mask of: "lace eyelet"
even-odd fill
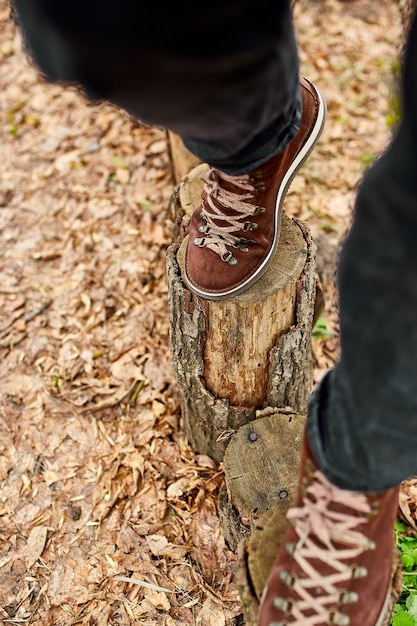
[[[242,230],[245,232],[251,231],[256,230],[254,229],[258,227],[258,225],[249,221],[245,221],[243,225]]]
[[[280,597],[276,597],[273,601],[273,604],[276,609],[283,612],[284,613],[288,613],[290,612],[292,608],[294,603],[292,599]]]
[[[232,266],[236,266],[238,264],[238,260],[235,258],[231,252],[230,252],[223,254],[221,257],[222,261],[226,262],[227,263]]]
[[[342,605],[352,604],[358,601],[359,598],[359,594],[354,591],[342,590],[339,595],[339,600]]]
[[[295,552],[296,548],[296,544],[293,542],[287,542],[285,546],[286,549],[288,554],[293,555]]]
[[[351,576],[353,580],[364,578],[368,575],[368,571],[367,568],[359,565],[353,565],[352,567],[351,565],[352,576]]]
[[[336,611],[334,612],[329,613],[329,624],[336,626],[349,626],[350,622],[350,617],[342,613]]]
[[[249,252],[249,249],[242,241],[238,241],[233,244],[234,249],[235,248],[238,249],[243,252]]]
[[[292,588],[293,588],[297,580],[296,576],[290,572],[286,571],[282,571],[281,573],[280,571],[279,577],[280,581],[284,583],[287,587]]]

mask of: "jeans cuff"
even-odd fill
[[[302,106],[301,93],[299,89],[296,103],[287,115],[279,117],[253,139],[243,149],[227,158],[219,157],[219,151],[213,145],[183,137],[183,142],[186,148],[201,160],[229,175],[235,176],[251,172],[277,154],[283,151],[298,132],[302,114]]]

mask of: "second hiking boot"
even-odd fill
[[[260,604],[258,626],[389,626],[393,606],[401,591],[401,562],[394,544],[394,525],[398,509],[398,488],[393,488],[381,493],[363,493],[341,489],[330,483],[317,466],[305,438],[298,498],[295,507],[290,509],[287,514],[289,525],[268,578]]]

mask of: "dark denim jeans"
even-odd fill
[[[388,149],[364,177],[357,197],[353,224],[344,246],[339,265],[341,344],[341,359],[324,379],[310,401],[308,432],[315,457],[328,478],[338,486],[360,490],[381,490],[398,484],[408,477],[417,475],[417,13],[409,34],[403,66],[401,98],[403,108],[401,125]]]
[[[298,59],[288,0],[213,0],[207,8],[198,5],[190,10],[184,0],[166,5],[139,4],[136,0],[119,0],[116,11],[112,0],[14,0],[35,59],[50,79],[80,83],[92,99],[108,99],[146,123],[168,127],[180,135],[189,149],[202,159],[234,175],[248,171],[282,149],[296,131],[300,115],[298,84]],[[339,270],[342,357],[311,396],[307,431],[316,460],[330,480],[339,486],[356,490],[383,490],[417,473],[417,23],[416,19],[410,33],[403,83],[403,121],[390,147],[363,179],[357,199],[353,225],[342,252]]]
[[[103,99],[115,103],[143,122],[168,128],[180,135],[188,149],[201,159],[233,175],[249,171],[280,151],[297,132],[301,111],[298,77],[298,53],[291,20],[290,0],[213,0],[207,5],[201,3],[191,7],[185,0],[163,4],[130,0],[34,0],[14,0],[33,57],[49,79],[81,84],[91,99]]]
[[[345,242],[339,265],[341,344],[341,357],[339,362],[325,378],[310,400],[309,435],[315,457],[327,477],[338,486],[363,490],[379,490],[399,484],[404,479],[417,474],[417,133],[410,120],[406,119],[391,146],[364,178],[357,197],[355,217],[351,231]],[[417,90],[417,65],[414,65],[414,83]]]

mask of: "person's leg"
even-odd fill
[[[327,376],[311,399],[309,430],[314,455],[330,480],[341,487],[368,490],[381,490],[400,483],[404,479],[417,473],[417,173],[417,14],[410,31],[404,62],[402,103],[403,118],[398,132],[389,148],[366,175],[358,194],[353,226],[344,246],[339,267],[341,331],[341,360]]]
[[[246,289],[262,275],[272,260],[279,238],[282,205],[289,184],[317,141],[324,123],[325,107],[321,94],[307,80],[300,83],[298,53],[293,28],[290,1],[260,0],[219,0],[192,8],[183,0],[172,5],[143,6],[132,0],[120,0],[115,9],[113,0],[74,0],[58,3],[53,0],[14,0],[33,53],[40,66],[50,78],[80,83],[92,99],[106,99],[122,107],[144,122],[169,128],[180,135],[188,149],[210,165],[201,205],[192,218],[186,257],[185,278],[189,288],[203,298],[218,299],[230,297]]]
[[[417,473],[417,117],[417,15],[411,29],[406,53],[403,83],[403,118],[397,134],[386,152],[363,178],[357,198],[353,226],[344,245],[339,267],[341,343],[341,358],[312,395],[306,429],[299,491],[296,504],[288,513],[289,525],[269,577],[260,608],[258,626],[294,625],[385,626],[389,621],[393,598],[391,590],[392,568],[397,567],[393,550],[394,537],[393,528],[398,508],[398,492],[401,481]]]
[[[92,100],[103,99],[116,104],[144,123],[169,128],[182,137],[188,148],[202,160],[233,175],[251,170],[284,147],[297,132],[301,111],[298,75],[298,54],[292,23],[290,0],[275,2],[268,0],[251,1],[215,0],[208,5],[201,4],[191,8],[185,0],[163,5],[156,3],[141,4],[133,0],[66,0],[58,3],[53,0],[12,0],[32,56],[49,80],[80,84]]]

